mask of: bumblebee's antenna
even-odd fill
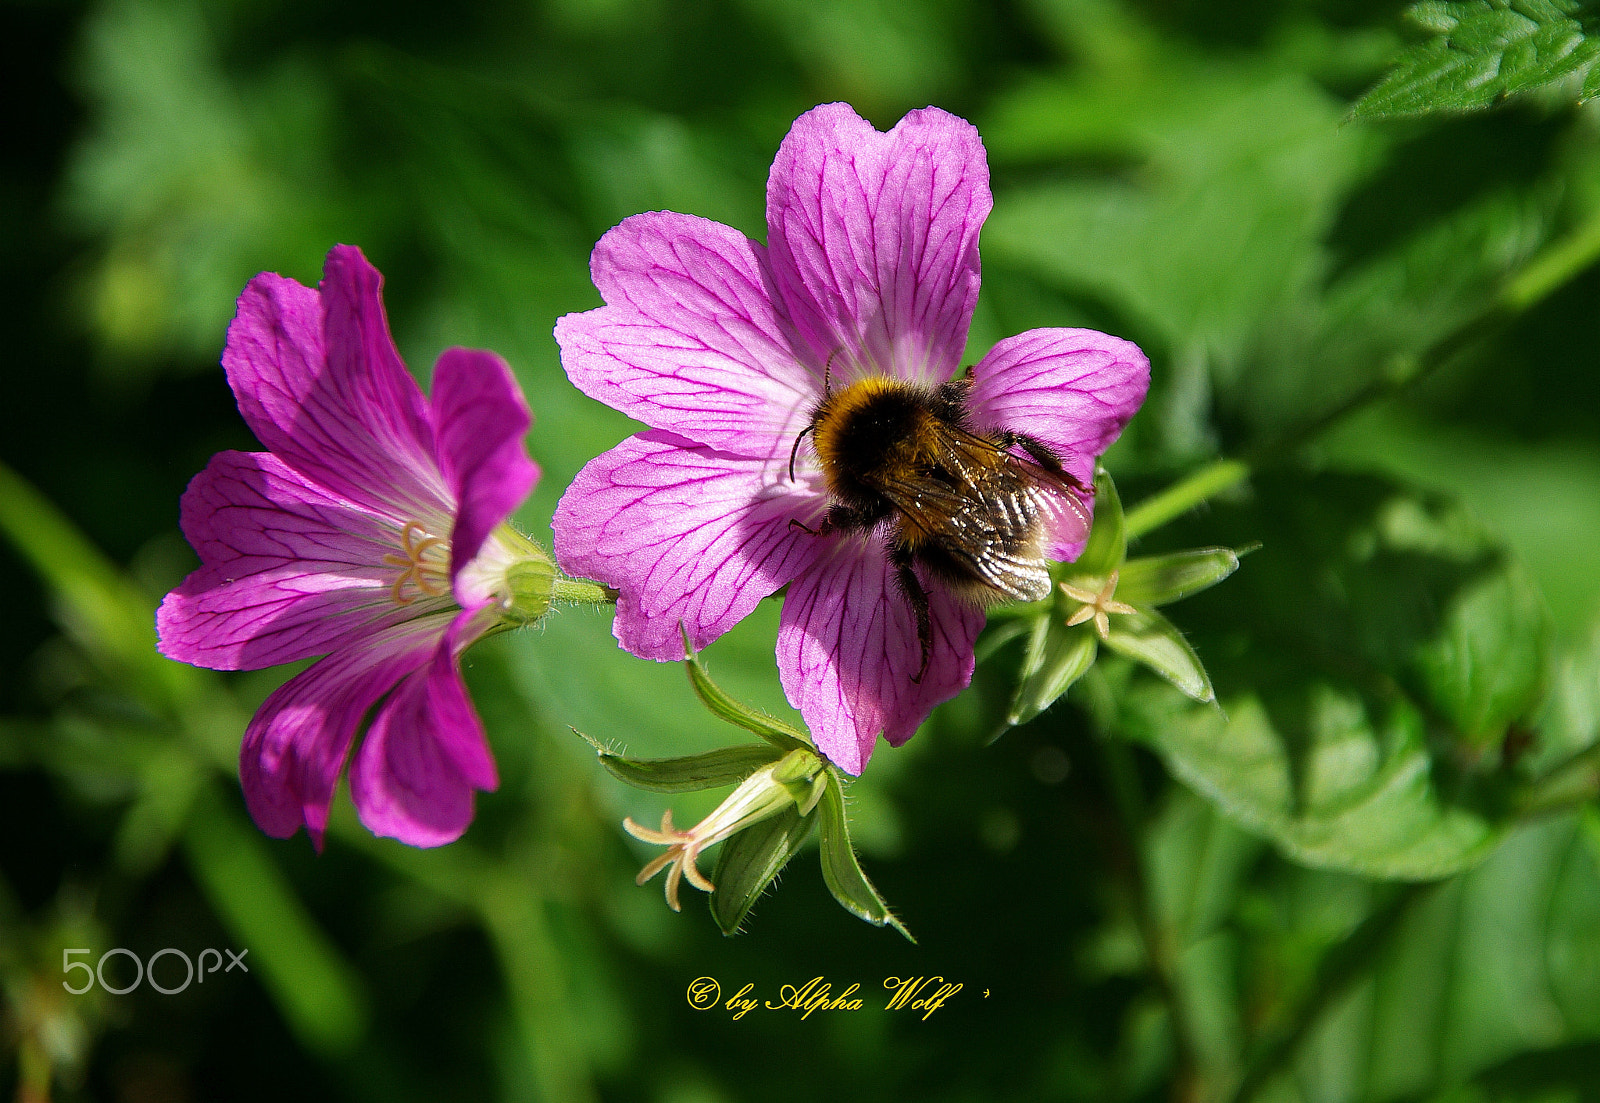
[[[811,432],[815,425],[808,425],[797,434],[791,452],[789,464],[789,477],[791,482],[797,482],[794,469],[799,446],[801,441],[807,433]]]
[[[813,422],[804,428],[796,437],[792,447],[788,470],[791,483],[797,481],[794,469],[800,443],[804,436],[815,428],[815,419]],[[830,372],[832,360],[840,350],[835,349],[829,356],[825,362],[824,369],[824,400],[830,396],[831,388],[831,379]]]

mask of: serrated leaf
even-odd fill
[[[1168,604],[1208,588],[1227,578],[1239,567],[1239,557],[1231,548],[1204,548],[1183,551],[1166,555],[1128,560],[1121,567],[1115,598],[1136,606],[1147,607]]]
[[[783,752],[767,744],[744,744],[694,755],[661,759],[634,759],[608,750],[590,741],[596,748],[601,765],[617,779],[635,788],[654,792],[671,793],[699,791],[740,782],[756,770],[777,760]]]
[[[734,935],[755,902],[802,846],[815,818],[802,815],[796,806],[750,826],[722,843],[713,879],[715,887],[709,898],[710,911],[725,935]]]
[[[785,751],[811,747],[810,741],[804,732],[743,704],[730,696],[713,682],[696,652],[690,648],[686,632],[684,638],[686,655],[685,666],[692,687],[699,698],[714,715],[761,737]]]
[[[862,870],[850,839],[842,786],[836,773],[829,768],[821,800],[819,821],[821,866],[825,882],[835,898],[847,911],[876,926],[891,926],[912,942],[916,941],[893,913]]]
[[[1067,627],[1058,615],[1040,617],[1036,623],[1007,715],[1007,723],[1013,726],[1027,722],[1049,707],[1094,663],[1098,644],[1092,622]]]
[[[1510,96],[1582,74],[1585,91],[1600,53],[1600,43],[1586,36],[1582,24],[1573,16],[1580,8],[1567,0],[1469,0],[1457,3],[1420,5],[1409,14],[1434,36],[1402,52],[1389,76],[1356,102],[1350,113],[1352,120],[1466,112],[1490,107]]]
[[[1198,656],[1179,630],[1161,614],[1151,610],[1141,610],[1133,614],[1112,615],[1106,644],[1115,651],[1146,666],[1160,675],[1190,698],[1202,702],[1210,702],[1214,696],[1212,684]]]

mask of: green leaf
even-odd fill
[[[1412,879],[1442,877],[1476,863],[1493,847],[1513,810],[1510,780],[1482,750],[1534,706],[1540,692],[1547,628],[1538,603],[1506,556],[1454,502],[1373,477],[1285,472],[1256,478],[1251,504],[1220,507],[1207,518],[1179,522],[1238,543],[1258,536],[1265,544],[1235,581],[1187,605],[1185,622],[1207,653],[1221,708],[1197,707],[1160,686],[1137,686],[1119,699],[1124,729],[1155,746],[1178,776],[1298,861],[1373,877]]]
[[[1389,76],[1358,100],[1349,114],[1353,120],[1482,110],[1511,96],[1570,78],[1580,82],[1574,89],[1580,99],[1592,94],[1595,61],[1600,57],[1600,43],[1588,37],[1577,17],[1582,7],[1571,0],[1472,0],[1445,4],[1434,0],[1410,8],[1409,17],[1434,36],[1402,52]]]
[[[1094,663],[1098,642],[1092,622],[1067,627],[1059,614],[1041,616],[1034,625],[1007,716],[1007,723],[1013,726],[1027,722],[1048,708]]]
[[[1003,169],[1112,160],[1133,169],[1098,179],[1066,171],[1010,187],[985,226],[985,262],[1019,268],[1066,292],[1109,303],[1171,349],[1178,387],[1195,388],[1198,405],[1214,371],[1222,385],[1251,342],[1306,300],[1328,269],[1321,246],[1349,188],[1369,170],[1375,135],[1337,128],[1342,106],[1303,72],[1274,70],[1270,66],[1220,65],[1167,50],[1139,70],[1122,65],[1017,85],[999,96],[984,135],[994,165]],[[1144,411],[1164,433],[1187,438],[1162,445],[1186,456],[1211,450],[1208,424],[1176,403]]]
[[[1486,577],[1461,594],[1450,611],[1441,634],[1417,652],[1415,666],[1431,703],[1444,715],[1462,740],[1482,748],[1500,742],[1511,722],[1528,717],[1542,697],[1545,681],[1549,632],[1545,607],[1539,594],[1522,570],[1502,569]]]
[[[202,677],[190,668],[163,658],[156,648],[153,602],[141,595],[118,570],[48,499],[4,465],[0,465],[0,529],[54,592],[57,618],[65,631],[106,673],[150,708],[170,714],[198,694]]]
[[[799,850],[810,830],[815,817],[803,816],[797,806],[752,825],[723,842],[713,876],[715,888],[708,901],[715,920],[726,936],[736,933],[753,904]]]
[[[1515,1054],[1535,1050],[1540,1060],[1553,1059],[1564,1044],[1600,1037],[1600,855],[1590,831],[1594,813],[1543,820],[1519,829],[1480,867],[1430,893],[1403,919],[1372,976],[1354,990],[1341,1011],[1322,1020],[1289,1078],[1300,1091],[1281,1098],[1322,1099],[1329,1083],[1349,1086],[1341,1098],[1359,1102],[1438,1097]],[[1541,1099],[1578,1098],[1569,1092],[1483,1094],[1468,1091],[1448,1098]],[[1592,1065],[1567,1085],[1592,1084]]]
[[[1183,551],[1166,555],[1128,560],[1122,565],[1115,597],[1132,605],[1144,607],[1169,604],[1215,585],[1233,573],[1239,565],[1239,556],[1231,548],[1204,548]]]
[[[820,826],[820,859],[825,882],[835,898],[847,911],[876,926],[891,926],[912,942],[916,941],[889,908],[862,870],[850,839],[843,789],[836,772],[829,768],[821,803]]]
[[[686,654],[685,666],[692,687],[699,698],[714,715],[766,739],[775,746],[785,751],[811,747],[811,742],[804,732],[745,705],[730,696],[713,682],[700,659],[690,646],[686,632],[684,638]]]
[[[633,759],[606,749],[584,736],[596,748],[601,764],[617,779],[637,789],[667,793],[692,792],[740,782],[756,770],[777,760],[783,752],[767,744],[743,744],[694,755],[661,759]]]
[[[1159,612],[1142,610],[1131,614],[1112,615],[1106,644],[1112,649],[1149,667],[1194,700],[1209,703],[1215,697],[1212,684],[1198,656],[1179,630]]]
[[[1285,855],[1306,864],[1388,879],[1428,879],[1447,876],[1479,861],[1499,839],[1498,827],[1472,809],[1451,804],[1435,782],[1421,714],[1401,701],[1388,713],[1370,714],[1359,696],[1321,681],[1265,700],[1255,693],[1226,697],[1219,708],[1198,707],[1160,687],[1144,687],[1129,693],[1127,731],[1157,748],[1179,778],[1213,801],[1236,822],[1271,839]]]

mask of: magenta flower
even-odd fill
[[[472,642],[519,613],[513,566],[550,564],[540,550],[503,523],[539,477],[522,444],[531,416],[508,366],[491,352],[451,348],[437,360],[431,404],[407,372],[393,344],[381,299],[381,276],[354,246],[337,246],[328,254],[322,283],[316,291],[274,274],[257,275],[241,294],[222,360],[242,416],[269,452],[220,452],[191,483],[182,500],[182,528],[203,564],[165,599],[157,615],[160,651],[171,658],[214,669],[253,669],[325,655],[269,696],[247,728],[241,750],[240,777],[251,814],[268,835],[289,837],[303,824],[320,847],[335,786],[359,724],[379,705],[350,771],[351,794],[362,821],[372,832],[424,847],[457,839],[472,819],[473,791],[496,788],[496,768],[459,672],[459,654]]]
[[[985,152],[973,126],[934,107],[910,113],[888,134],[879,133],[842,103],[815,108],[794,123],[768,178],[766,247],[719,223],[664,211],[629,217],[603,237],[592,254],[592,276],[607,305],[560,319],[555,330],[568,376],[581,390],[651,427],[589,463],[566,493],[554,519],[556,557],[568,572],[598,579],[620,591],[614,630],[623,648],[656,660],[682,659],[681,621],[694,647],[704,647],[786,584],[776,653],[782,684],[828,758],[850,773],[860,773],[880,733],[894,746],[909,738],[935,705],[968,685],[983,612],[917,565],[916,576],[927,595],[933,637],[925,660],[907,590],[889,560],[886,532],[819,531],[832,500],[811,439],[802,442],[792,480],[789,457],[824,397],[876,376],[931,391],[955,376],[979,288],[978,234],[991,205]],[[964,392],[968,425],[997,439],[1019,433],[1046,447],[1081,485],[1091,484],[1095,461],[1141,404],[1148,384],[1148,360],[1131,342],[1084,329],[1039,329],[1002,341],[974,367]],[[1046,550],[1055,559],[1073,559],[1083,548],[1091,502],[1085,493],[1047,533]]]

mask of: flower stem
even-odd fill
[[[1502,284],[1499,290],[1480,311],[1419,352],[1392,356],[1377,376],[1322,414],[1247,453],[1243,459],[1220,459],[1183,478],[1126,512],[1125,530],[1130,540],[1165,524],[1213,496],[1241,482],[1269,462],[1295,452],[1345,418],[1412,385],[1452,361],[1463,351],[1497,332],[1600,260],[1600,214],[1599,210],[1570,234],[1548,247]]]
[[[554,582],[551,597],[551,601],[579,604],[614,604],[618,596],[618,591],[599,583],[584,579],[557,578]]]
[[[1127,538],[1131,540],[1170,522],[1216,494],[1244,480],[1250,474],[1250,466],[1239,460],[1221,459],[1211,463],[1143,501],[1126,513],[1124,530]]]

